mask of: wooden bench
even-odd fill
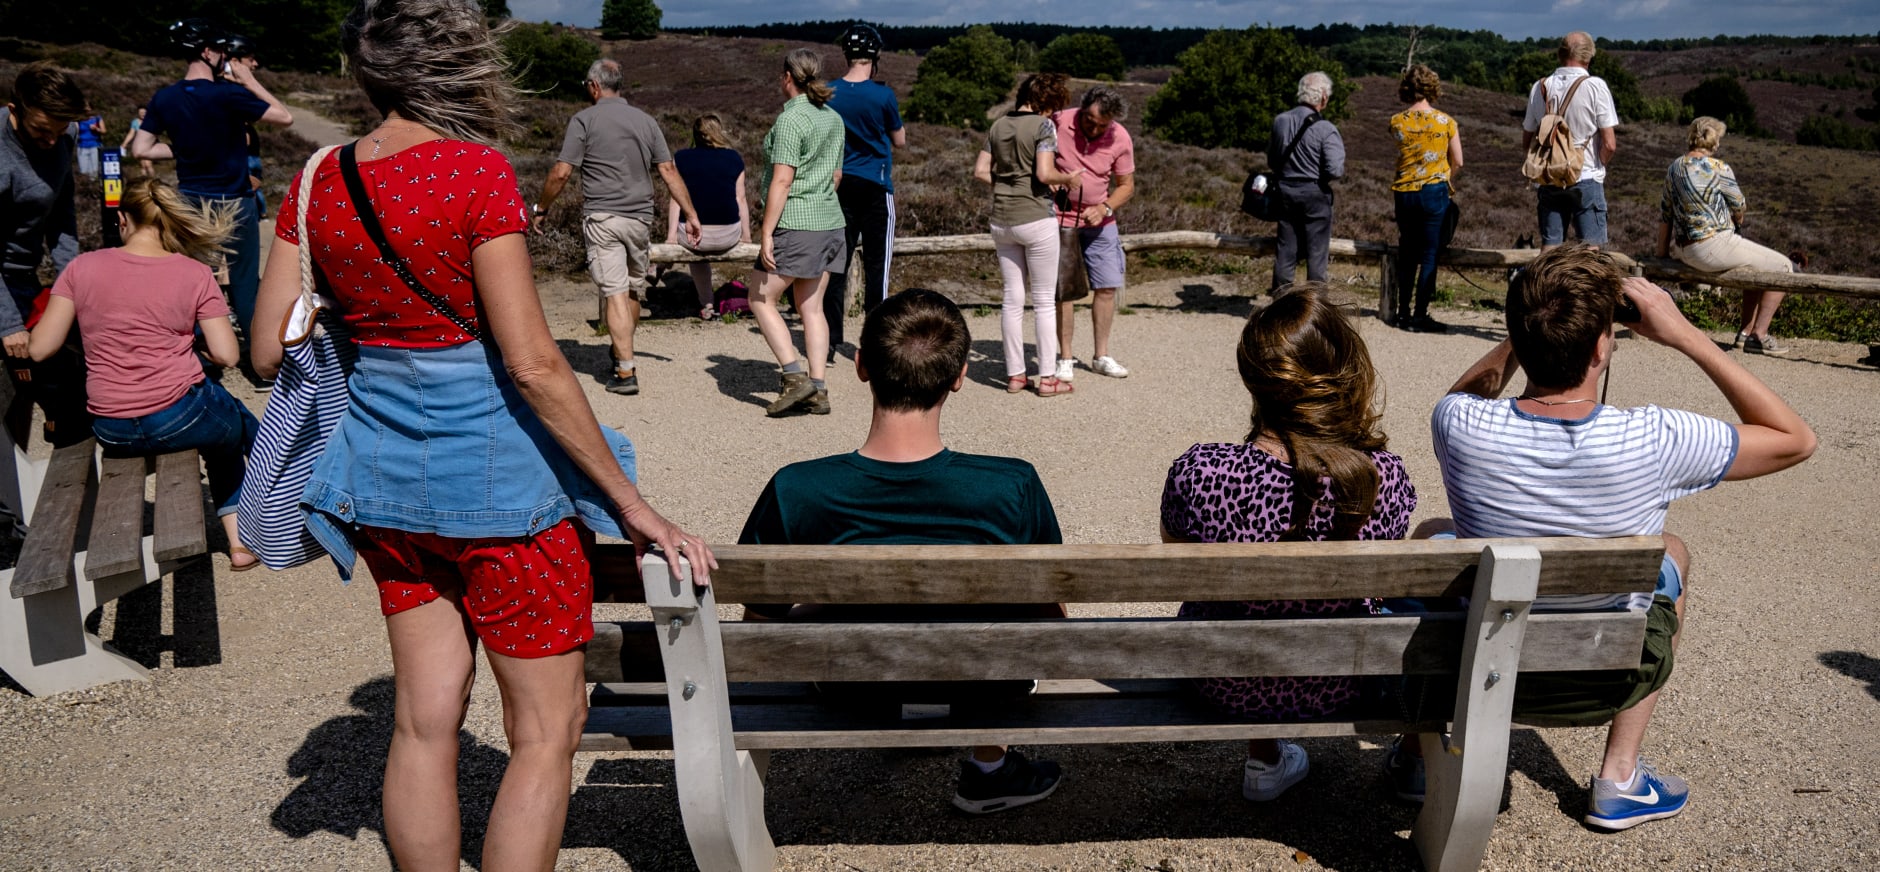
[[[1664,547],[1660,538],[1167,545],[722,547],[711,589],[675,581],[657,556],[645,562],[643,594],[654,621],[600,624],[588,652],[588,680],[596,682],[583,750],[672,749],[685,829],[701,870],[768,870],[775,853],[764,819],[762,781],[772,749],[1196,741],[1450,731],[1426,739],[1428,794],[1413,836],[1428,869],[1477,869],[1495,818],[1506,770],[1513,691],[1519,672],[1637,668],[1645,632],[1643,612],[1530,613],[1535,595],[1650,591]],[[1289,599],[1331,597],[1468,597],[1468,612],[1287,620],[1193,621],[1167,617],[940,623],[795,623],[720,621],[717,607],[729,603],[1115,603]],[[1456,705],[1448,722],[1412,723],[1373,711],[1306,723],[1260,724],[1224,716],[1187,695],[1182,679],[1213,676],[1316,676],[1427,675],[1455,681]],[[919,719],[819,703],[808,682],[1039,679],[1030,701],[1010,708]],[[600,546],[594,562],[599,586],[632,579],[631,551],[624,546]]]
[[[0,501],[30,527],[13,568],[0,571],[6,593],[0,596],[0,670],[31,693],[42,695],[81,689],[116,680],[148,679],[146,668],[111,649],[85,628],[87,615],[101,605],[164,576],[208,551],[200,460],[194,449],[146,457],[101,457],[95,439],[56,449],[47,461],[28,457],[15,433],[0,426]],[[156,474],[155,503],[146,532],[146,475]],[[11,384],[0,375],[0,406],[11,399]]]

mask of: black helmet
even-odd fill
[[[216,46],[223,37],[221,29],[213,22],[204,18],[190,18],[178,21],[170,26],[169,33],[173,44],[187,57],[193,58],[200,53],[202,49]]]
[[[883,44],[881,36],[873,26],[861,22],[848,27],[838,39],[838,44],[841,48],[845,58],[849,60],[861,59],[878,60]]]
[[[239,34],[226,34],[215,40],[214,45],[232,58],[249,58],[255,55],[255,47],[252,41]]]

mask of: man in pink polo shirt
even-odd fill
[[[1118,292],[1124,284],[1125,260],[1114,216],[1134,195],[1134,166],[1133,141],[1120,122],[1126,116],[1127,106],[1119,92],[1107,87],[1094,87],[1084,94],[1079,108],[1059,111],[1054,117],[1058,136],[1057,168],[1064,173],[1082,170],[1081,183],[1059,194],[1060,227],[1079,227],[1080,243],[1092,290],[1091,306],[1094,340],[1093,358],[1088,367],[1097,373],[1118,378],[1126,377],[1130,371],[1110,355],[1109,342]],[[1059,358],[1055,377],[1070,382],[1074,374],[1072,303],[1058,303]]]

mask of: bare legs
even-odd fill
[[[605,323],[608,329],[614,361],[632,361],[634,352],[633,341],[639,318],[639,304],[630,291],[605,297],[603,302]]]
[[[750,298],[750,305],[765,341],[781,365],[787,365],[799,359],[787,325],[778,307],[778,301],[786,288],[792,289],[794,305],[803,327],[807,371],[812,379],[824,379],[829,351],[829,327],[822,309],[823,295],[827,282],[827,272],[812,278],[796,278],[761,272],[752,279],[755,291]]]
[[[451,595],[386,618],[396,684],[394,732],[387,760],[383,796],[386,835],[399,868],[411,872],[458,869],[461,840],[457,787],[458,739],[474,678],[475,640],[459,601]],[[492,653],[488,656],[503,698],[505,729],[512,756],[491,812],[481,868],[489,872],[552,869],[566,819],[573,755],[585,715],[584,652],[579,649],[552,657],[525,660]]]
[[[1786,292],[1774,291],[1744,291],[1742,299],[1739,332],[1760,338],[1769,336],[1770,324],[1779,305],[1786,296]]]
[[[1110,356],[1109,342],[1116,309],[1117,288],[1092,289],[1090,301],[1093,331],[1093,358]],[[1074,359],[1072,344],[1074,334],[1073,303],[1059,303],[1057,327],[1060,359]]]
[[[709,317],[708,310],[714,306],[714,289],[711,263],[707,261],[697,261],[689,264],[688,270],[696,291],[701,317]]]

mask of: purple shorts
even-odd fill
[[[1091,289],[1120,289],[1124,286],[1125,258],[1116,224],[1112,223],[1096,227],[1083,227],[1078,230]]]

